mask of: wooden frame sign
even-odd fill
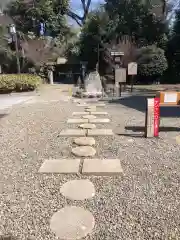
[[[124,83],[126,82],[126,68],[118,68],[120,69],[115,69],[115,82]]]
[[[160,99],[160,105],[163,106],[175,106],[180,105],[180,92],[172,91],[168,91],[164,92],[159,92],[157,95],[157,97],[161,98]]]

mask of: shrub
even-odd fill
[[[0,75],[0,92],[4,92],[21,91],[32,91],[36,89],[40,84],[42,82],[40,77],[36,75],[28,74],[2,74],[4,75]]]
[[[165,56],[164,50],[155,46],[156,45],[152,45],[150,46],[140,48],[137,52],[136,59],[136,60],[138,64],[138,71],[141,76],[152,77],[158,77],[162,76],[164,72],[167,68],[168,67],[167,60]]]

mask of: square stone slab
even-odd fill
[[[39,173],[78,173],[79,171],[79,169],[80,159],[54,159],[50,160],[45,160],[41,167],[40,166]]]
[[[85,136],[87,132],[87,130],[83,129],[65,129],[60,132],[60,136]]]
[[[110,119],[89,119],[89,123],[109,123],[110,121]]]
[[[69,119],[68,118],[67,123],[88,123],[88,119],[84,119],[80,118],[82,119]]]
[[[83,107],[103,107],[106,105],[103,103],[98,103],[100,104],[96,103],[94,104],[79,104],[76,106]]]
[[[73,112],[72,116],[73,114],[73,116],[82,115],[88,115],[90,113],[88,112]]]
[[[122,174],[123,170],[122,169],[121,164],[119,159],[84,159],[82,171],[82,174],[91,175],[107,176],[119,174]]]
[[[96,111],[96,108],[86,108],[85,111],[88,112],[92,112]]]
[[[85,103],[83,104],[78,104],[77,106],[81,107],[85,107],[89,106]]]
[[[108,113],[106,112],[101,112],[91,111],[90,114],[97,115],[108,115]]]
[[[89,129],[87,135],[90,136],[99,136],[110,135],[114,135],[112,131],[112,129]]]

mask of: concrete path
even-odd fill
[[[29,100],[33,98],[33,96],[24,96],[20,94],[16,95],[1,95],[0,98],[0,110],[5,110],[10,108],[14,106],[15,105],[22,103]]]

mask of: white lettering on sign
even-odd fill
[[[137,63],[136,62],[132,62],[128,64],[128,75],[137,75]]]
[[[165,93],[164,96],[164,103],[176,103],[177,101],[177,93]]]

